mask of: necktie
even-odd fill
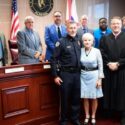
[[[58,26],[58,36],[60,39],[62,35],[61,34],[60,28]]]
[[[87,33],[87,30],[85,28],[83,29],[84,33]]]

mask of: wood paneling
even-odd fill
[[[0,68],[0,124],[3,125],[56,125],[58,124],[59,112],[59,101],[58,90],[57,86],[53,83],[53,79],[50,72],[50,69],[45,69],[44,66],[50,64],[36,64],[32,65],[20,65]],[[6,68],[7,69],[15,69],[20,67],[24,67],[24,71],[9,73],[5,73]]]
[[[58,89],[53,85],[51,85],[51,82],[48,82],[48,85],[47,82],[43,82],[43,84],[40,84],[40,102],[41,106],[40,104],[41,110],[43,110],[48,108],[57,107],[58,107],[58,101],[57,103],[58,94],[56,90]],[[48,92],[53,93],[52,95],[50,94],[48,94]]]
[[[18,87],[6,89],[2,89],[2,101],[3,109],[2,107],[3,111],[3,117],[5,118],[9,118],[9,117],[18,115],[23,114],[29,112],[29,97],[28,97],[29,95],[28,86],[23,86],[25,87],[21,86],[23,87]]]

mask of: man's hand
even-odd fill
[[[34,56],[36,59],[39,58],[40,54],[40,52],[38,51],[36,51]]]
[[[62,83],[63,82],[61,78],[60,77],[56,77],[54,80],[55,83],[60,86]]]
[[[118,69],[118,62],[111,62],[106,65],[108,66],[110,70],[115,71]]]
[[[45,60],[45,54],[43,54],[39,56],[39,60],[42,62],[46,61]]]

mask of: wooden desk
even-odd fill
[[[57,86],[53,83],[53,80],[50,71],[49,64],[35,64],[31,65],[20,65],[0,68],[0,125],[58,125],[59,111],[58,112],[59,102],[58,90]],[[10,72],[12,73],[7,73]]]

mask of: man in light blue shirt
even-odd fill
[[[107,23],[107,19],[103,17],[104,18],[100,18],[99,21],[99,28],[95,29],[93,33],[94,34],[95,42],[94,46],[97,48],[99,47],[100,40],[102,36],[107,35],[111,33],[111,29],[108,27]]]

